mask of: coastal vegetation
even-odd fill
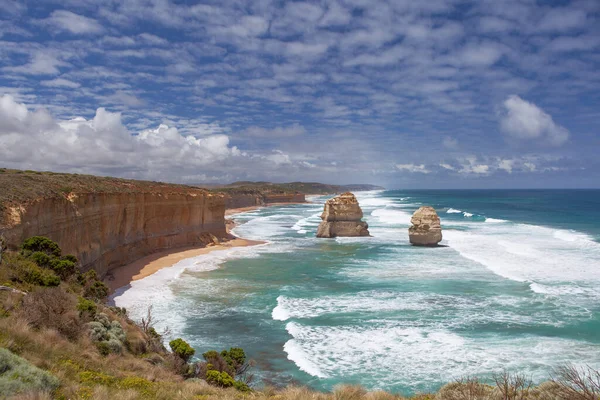
[[[5,251],[0,266],[0,394],[3,398],[30,399],[292,399],[344,400],[365,399],[381,400],[406,398],[399,395],[377,391],[369,392],[358,386],[339,386],[329,394],[298,387],[274,388],[254,385],[253,364],[242,348],[235,347],[219,352],[212,350],[202,354],[202,359],[193,360],[196,350],[180,337],[169,342],[170,352],[163,346],[163,335],[156,331],[150,307],[146,317],[137,322],[130,319],[125,309],[108,306],[105,301],[109,291],[93,270],[81,273],[76,257],[63,254],[58,244],[44,237],[33,237],[26,240],[19,251]],[[600,393],[600,373],[588,368],[565,367],[556,371],[556,377],[535,387],[525,376],[504,373],[496,375],[491,383],[468,378],[447,384],[436,393],[419,394],[409,398],[416,400],[598,400]]]

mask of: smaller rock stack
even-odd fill
[[[440,219],[433,207],[427,206],[422,206],[413,215],[411,219],[412,226],[409,229],[409,239],[411,244],[417,246],[436,246],[442,239],[442,232],[440,223]]]
[[[354,194],[347,192],[328,200],[325,204],[324,211],[321,216],[322,221],[318,228],[317,237],[322,238],[347,237],[370,236],[367,223],[362,221],[363,213]]]

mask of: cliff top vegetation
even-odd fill
[[[19,170],[0,168],[0,215],[4,214],[4,208],[11,204],[23,204],[40,199],[65,197],[72,193],[170,193],[208,193],[205,189],[193,186],[149,181],[145,181],[77,174],[59,173],[45,171]]]

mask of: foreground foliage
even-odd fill
[[[76,257],[62,255],[59,247],[48,239],[37,237],[26,242],[20,252],[4,252],[0,267],[0,284],[15,290],[0,291],[0,398],[29,399],[195,399],[205,399],[356,400],[361,399],[382,400],[406,398],[383,392],[368,392],[357,386],[340,386],[327,394],[296,387],[252,389],[252,363],[242,348],[235,347],[219,352],[214,350],[203,353],[201,360],[193,358],[195,350],[181,338],[169,342],[171,353],[163,345],[163,335],[156,331],[150,307],[146,317],[137,323],[128,318],[126,309],[104,305],[108,290],[93,271],[82,274],[70,268],[61,268],[59,272],[52,265],[52,259],[77,264]],[[588,368],[566,367],[556,371],[556,378],[535,387],[526,377],[507,373],[497,374],[490,383],[468,378],[447,384],[436,393],[415,395],[412,400],[598,400],[600,393],[600,373]]]

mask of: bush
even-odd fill
[[[80,297],[77,305],[77,309],[80,313],[80,316],[87,314],[93,318],[96,314],[97,310],[97,306],[95,302],[91,300],[86,299],[82,297]]]
[[[226,362],[236,371],[246,363],[246,356],[244,350],[241,348],[230,348],[230,351],[224,350],[221,353],[221,355]]]
[[[0,393],[4,396],[9,396],[21,393],[40,391],[45,392],[51,392],[58,388],[60,384],[59,380],[51,374],[32,365],[24,359],[14,354],[6,349],[0,348]]]
[[[34,262],[39,266],[44,267],[50,267],[51,257],[49,256],[45,253],[40,251],[36,251],[31,254],[28,258],[32,260]]]
[[[108,296],[109,290],[107,286],[102,282],[98,278],[97,274],[95,270],[90,270],[82,274],[79,274],[77,278],[78,282],[83,286],[83,296],[87,298],[92,299],[99,302],[104,300]]]
[[[206,380],[209,384],[225,388],[233,387],[236,381],[226,372],[220,372],[216,370],[208,370],[206,374]]]
[[[104,341],[96,343],[96,346],[98,351],[101,355],[105,356],[109,355],[111,351],[110,347],[106,341]]]
[[[108,295],[109,289],[103,282],[99,281],[94,282],[89,284],[84,287],[84,291],[83,295],[88,298],[93,299],[97,301],[103,301]]]
[[[24,240],[22,247],[22,253],[26,255],[36,252],[42,252],[52,257],[61,257],[61,250],[58,244],[47,238],[42,236],[35,236]]]
[[[180,338],[173,340],[169,343],[170,349],[171,347],[172,352],[182,359],[187,362],[195,353],[195,350],[186,342],[183,339]]]
[[[62,280],[66,280],[78,270],[76,264],[71,261],[59,259],[52,259],[49,266]]]
[[[60,285],[60,278],[52,271],[43,269],[32,263],[30,265],[23,265],[21,268],[21,276],[23,281],[27,283],[39,286],[48,287],[52,287]]]
[[[41,288],[24,297],[22,309],[23,316],[35,329],[48,328],[56,330],[64,336],[71,340],[78,339],[82,326],[77,311],[74,297],[65,292],[59,288]]]
[[[89,330],[90,337],[93,341],[98,342],[97,346],[100,353],[103,355],[110,353],[121,354],[124,346],[127,341],[127,337],[120,323],[117,320],[111,321],[105,313],[98,313],[95,317],[95,321],[89,322],[87,326]]]

